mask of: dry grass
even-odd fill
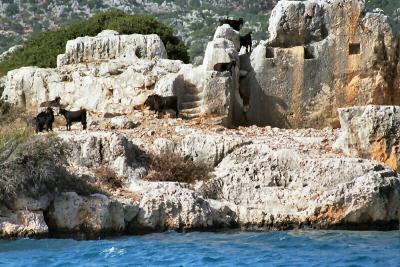
[[[122,188],[123,184],[123,179],[116,174],[113,170],[106,166],[102,166],[94,171],[97,180],[101,185],[105,186],[109,189],[115,189]]]
[[[209,173],[212,169],[202,162],[194,162],[190,160],[186,160],[182,158],[179,154],[169,153],[164,154],[154,155],[150,155],[148,161],[149,169],[148,173],[144,178],[145,180],[152,181],[169,181],[187,183],[193,183],[196,181],[205,181],[210,179]]]
[[[1,153],[0,157],[4,159],[0,164],[0,201],[12,199],[20,194],[35,197],[54,192],[74,191],[80,194],[87,195],[95,192],[99,192],[98,188],[90,184],[88,184],[86,180],[68,173],[64,166],[65,157],[68,152],[62,142],[53,136],[35,136],[24,142],[18,144],[10,153],[6,150],[8,156],[2,156],[5,152]]]

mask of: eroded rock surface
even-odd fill
[[[367,13],[364,9],[364,1],[348,1],[334,0],[332,1],[279,1],[271,14],[269,26],[270,38],[256,47],[251,55],[241,61],[246,61],[250,64],[241,64],[243,70],[249,73],[241,81],[241,90],[249,99],[249,110],[246,115],[249,124],[253,124],[289,128],[317,127],[340,127],[336,110],[340,107],[371,104],[398,105],[398,91],[394,84],[396,72],[398,40],[390,24],[387,16],[379,13]]]
[[[341,126],[341,133],[339,138],[335,144],[335,148],[341,150],[345,155],[356,157],[369,158],[386,163],[395,170],[399,171],[399,148],[400,134],[399,130],[400,124],[400,106],[378,106],[370,105],[364,106],[339,109],[339,115]]]

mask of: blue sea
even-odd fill
[[[43,239],[39,240],[25,239],[10,241],[0,240],[0,266],[7,266],[176,266],[345,266],[400,266],[400,232],[360,232],[338,231],[296,231],[274,232],[237,232],[216,233],[196,232],[184,233],[170,232],[137,236],[128,236],[111,239],[88,241],[77,241],[70,239]]]

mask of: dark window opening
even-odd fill
[[[274,49],[272,48],[267,47],[266,50],[266,58],[274,58]]]
[[[350,43],[349,46],[349,55],[360,54],[360,43]]]
[[[304,48],[304,59],[315,59],[315,56],[312,50],[312,49],[305,47]]]
[[[135,54],[138,58],[142,58],[142,52],[140,48],[138,48],[135,50]]]

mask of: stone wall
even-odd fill
[[[396,71],[398,42],[385,15],[374,13],[364,13],[364,1],[335,1],[279,1],[272,13],[269,25],[270,38],[258,46],[250,56],[250,64],[244,69],[250,73],[241,82],[241,90],[250,96],[249,111],[247,115],[249,124],[266,125],[289,128],[308,127],[340,127],[336,109],[342,107],[370,104],[398,104],[397,91],[393,84]]]

